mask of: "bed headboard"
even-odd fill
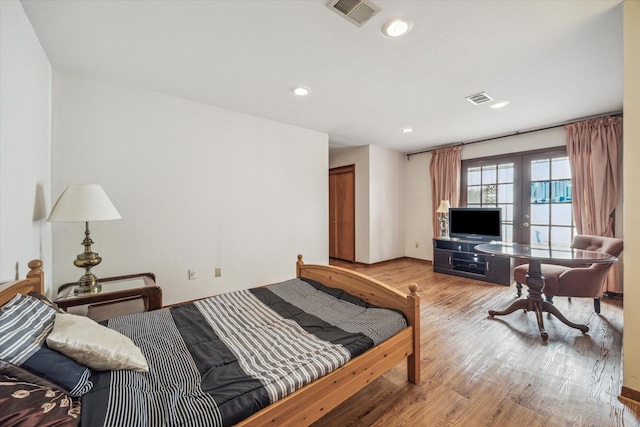
[[[26,279],[0,284],[0,305],[2,305],[13,298],[16,294],[20,293],[25,295],[32,291],[36,291],[40,293],[44,293],[44,274],[42,270],[42,261],[37,259],[29,262],[28,265],[30,270],[26,277]]]

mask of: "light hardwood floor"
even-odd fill
[[[640,426],[640,405],[626,405],[619,401],[621,380],[622,299],[603,299],[601,316],[594,314],[592,300],[555,298],[554,303],[569,320],[588,324],[590,331],[586,334],[566,326],[556,319],[544,314],[545,327],[550,336],[547,342],[541,341],[534,313],[518,311],[504,317],[492,319],[487,316],[488,309],[503,309],[516,298],[515,285],[510,287],[434,273],[430,263],[405,259],[368,267],[332,260],[331,264],[357,270],[406,292],[409,284],[418,283],[421,300],[421,382],[417,386],[406,382],[406,365],[400,365],[373,382],[313,425],[317,427],[394,426],[527,426]]]

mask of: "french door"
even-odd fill
[[[502,207],[502,241],[535,244],[561,246],[569,246],[575,233],[575,227],[572,211],[572,191],[569,161],[564,146],[549,150],[544,150],[479,159],[466,160],[462,162],[462,179],[461,206],[476,207]]]

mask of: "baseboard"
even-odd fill
[[[332,262],[343,263],[351,264],[355,266],[369,267],[368,266],[370,265],[361,262],[346,260],[338,258],[329,257],[329,264],[331,265]]]
[[[401,258],[404,259],[421,262],[421,263],[433,265],[433,261],[432,260],[428,260],[416,258],[406,256]]]
[[[640,404],[640,391],[635,390],[625,386],[622,386],[621,393],[619,399],[623,401],[628,400],[635,404]]]

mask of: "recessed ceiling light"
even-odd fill
[[[292,89],[292,91],[295,95],[300,96],[305,96],[309,94],[310,93],[310,89],[304,86],[297,86]]]
[[[408,127],[406,128],[401,129],[401,132],[404,133],[409,133],[413,131],[413,128]]]
[[[413,25],[412,21],[406,18],[401,17],[392,19],[385,23],[381,30],[383,35],[388,38],[397,38],[402,36],[408,33],[412,29]]]
[[[490,105],[490,108],[495,109],[499,109],[504,107],[510,103],[509,101],[500,101]]]

